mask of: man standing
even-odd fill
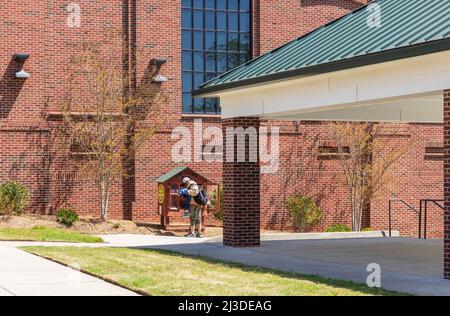
[[[180,195],[185,196],[187,201],[189,204],[190,229],[190,233],[185,237],[194,237],[203,238],[202,233],[202,206],[195,202],[195,198],[199,193],[199,188],[196,182],[187,177],[182,180],[184,187],[181,191],[180,189]],[[198,229],[198,233],[196,235],[195,231],[196,225]]]

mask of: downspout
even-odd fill
[[[123,39],[122,57],[123,73],[123,82],[124,80],[123,89],[123,94],[124,98],[127,98],[129,94],[129,57],[130,59],[129,45],[129,0],[123,0],[122,7],[122,17]]]
[[[136,0],[123,0],[123,11],[122,15],[123,27],[123,37],[124,41],[123,46],[124,99],[136,93]],[[127,154],[123,159],[123,164],[126,174],[126,175],[122,177],[122,204],[123,220],[132,220],[132,213],[133,203],[135,200],[135,159],[134,154]],[[129,149],[132,145],[133,134],[135,133],[134,126],[130,126],[127,138],[124,140],[126,145]]]

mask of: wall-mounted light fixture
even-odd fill
[[[153,78],[153,82],[158,83],[163,83],[168,81],[169,80],[165,77],[159,74],[157,75]]]
[[[29,54],[25,53],[18,53],[14,55],[14,60],[18,62],[21,66],[22,67],[25,62],[30,56]],[[16,78],[23,79],[25,79],[30,78],[30,74],[25,71],[26,70],[21,69],[20,71],[16,72]]]
[[[161,67],[168,61],[164,59],[152,59],[150,62],[150,64],[153,68],[153,72],[155,75],[152,80],[153,82],[158,83],[163,83],[168,81],[168,79],[160,74],[159,74]]]

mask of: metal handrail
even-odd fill
[[[445,200],[441,199],[423,199],[421,200],[420,201],[420,207],[421,213],[423,209],[424,211],[423,210],[424,216],[424,239],[427,239],[427,223],[428,203],[430,202],[434,204],[443,210],[446,208],[438,203],[441,202],[445,202]],[[424,205],[424,207],[421,206]]]
[[[417,214],[419,218],[418,238],[421,239],[422,223],[422,208],[419,209],[419,211],[415,208],[401,199],[395,198],[397,199],[390,199],[389,202],[389,237],[392,237],[392,206],[393,202],[400,202],[406,206],[411,210]]]

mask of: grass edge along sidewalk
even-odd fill
[[[293,273],[283,272],[205,258],[185,255],[169,251],[142,249],[115,248],[41,247],[19,247],[28,252],[66,265],[76,263],[82,271],[139,293],[145,293],[149,295],[172,296],[204,296],[208,295],[221,296],[346,296],[379,295],[388,296],[405,294],[379,289],[370,288],[363,284]]]
[[[0,241],[27,241],[50,242],[58,242],[81,243],[101,243],[103,242],[102,238],[78,232],[65,229],[48,227],[40,226],[36,226],[32,228],[0,228]]]

